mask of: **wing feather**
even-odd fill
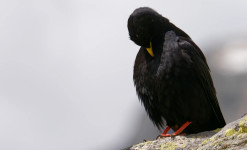
[[[190,39],[182,37],[180,37],[178,41],[178,44],[182,50],[190,56],[193,62],[192,64],[194,69],[195,75],[197,75],[199,82],[204,91],[206,96],[207,96],[207,100],[210,104],[218,121],[219,125],[223,127],[225,125],[225,121],[220,108],[216,95],[216,91],[210,74],[210,70],[206,61],[206,59],[199,47]]]

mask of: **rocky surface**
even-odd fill
[[[208,131],[196,134],[193,134],[185,136],[166,137],[159,140],[149,141],[135,145],[125,149],[123,150],[192,150],[203,150],[220,149],[243,150],[247,149],[247,115],[244,115],[244,116],[237,120],[228,124],[223,128],[221,129],[217,129],[212,131]]]

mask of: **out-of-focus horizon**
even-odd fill
[[[206,56],[211,70],[223,114],[228,123],[238,118],[246,112],[247,96],[247,44],[247,1],[226,1],[222,0],[216,1],[211,0],[205,1],[193,0],[189,1],[150,1],[146,0],[140,1],[129,0],[125,1],[115,1],[111,0],[103,1],[86,0],[78,1],[54,1],[9,0],[0,2],[0,145],[0,149],[18,150],[65,150],[69,149],[78,150],[85,149],[92,150],[105,149],[109,150],[120,149],[142,141],[142,140],[155,138],[160,132],[155,128],[146,115],[143,107],[137,98],[132,78],[134,60],[139,48],[129,39],[127,27],[127,20],[129,16],[136,8],[144,6],[151,7],[187,33],[202,50]]]

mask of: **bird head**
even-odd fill
[[[130,39],[135,43],[140,46],[145,47],[149,54],[153,57],[155,52],[153,52],[152,45],[152,40],[156,37],[164,33],[163,29],[169,20],[163,17],[155,11],[153,9],[146,7],[142,7],[135,10],[134,11],[130,16],[128,20],[128,27]]]

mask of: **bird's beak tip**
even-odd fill
[[[151,55],[150,56],[154,57],[154,54],[152,48],[152,43],[150,41],[150,48],[146,48],[147,52]]]

